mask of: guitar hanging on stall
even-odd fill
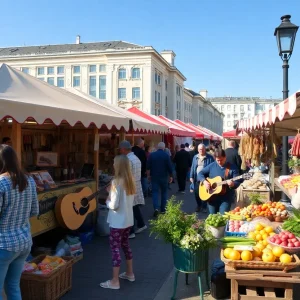
[[[110,183],[94,193],[92,191],[89,187],[85,187],[80,189],[76,193],[72,193],[62,196],[56,201],[55,208],[55,214],[58,222],[61,227],[67,228],[71,230],[75,230],[79,228],[84,222],[88,214],[92,212],[96,209],[97,204],[96,199],[100,192],[111,184]]]
[[[206,178],[206,182],[207,180],[211,185],[211,187],[208,191],[203,183],[200,184],[199,189],[199,196],[201,200],[206,201],[208,200],[214,195],[225,193],[225,188],[227,188],[223,185],[226,185],[228,180],[236,181],[237,180],[242,179],[246,180],[250,179],[253,175],[253,173],[247,173],[230,179],[224,180],[223,180],[221,176],[218,176],[211,179],[212,178]]]

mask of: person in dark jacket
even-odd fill
[[[226,158],[227,162],[228,162],[233,165],[236,165],[239,171],[240,174],[241,172],[241,165],[242,161],[240,156],[238,153],[237,148],[236,150],[236,145],[235,141],[231,140],[230,139],[228,146],[229,147],[225,150]]]
[[[186,183],[186,175],[189,170],[191,166],[191,158],[189,153],[185,149],[185,145],[181,143],[180,149],[181,147],[180,151],[179,151],[175,154],[174,161],[176,165],[176,170],[179,192],[184,193],[185,193]]]
[[[206,201],[202,201],[199,196],[199,181],[197,180],[197,176],[200,171],[207,166],[213,162],[214,162],[214,160],[213,156],[212,156],[206,152],[206,149],[204,144],[199,144],[198,147],[198,154],[196,154],[193,158],[190,175],[190,180],[191,182],[194,186],[195,199],[197,204],[196,211],[197,212],[203,211],[203,213],[207,213],[207,203]]]
[[[209,214],[215,214],[219,212],[223,214],[226,212],[230,211],[231,205],[235,198],[235,189],[238,188],[241,183],[241,180],[232,181],[232,178],[239,176],[239,174],[237,166],[226,162],[226,155],[224,150],[218,149],[215,152],[215,159],[216,161],[203,168],[198,175],[198,181],[205,186],[207,190],[211,190],[211,185],[205,178],[214,178],[218,176],[226,180],[226,185],[224,185],[225,193],[214,195],[209,199],[208,204]],[[228,175],[226,176],[226,169],[228,169]]]
[[[140,138],[134,147],[132,147],[132,152],[138,157],[141,162],[141,182],[144,195],[144,197],[147,197],[148,185],[146,170],[147,164],[147,157],[146,153],[144,149],[144,140]]]
[[[172,182],[173,178],[172,177],[172,168],[170,156],[164,151],[165,147],[165,143],[161,142],[158,145],[158,150],[151,153],[147,162],[147,173],[149,181],[151,181],[152,185],[152,198],[154,209],[154,217],[157,217],[159,213],[159,207],[162,214],[165,212],[168,194],[168,182]],[[161,205],[159,205],[159,189],[161,192]]]

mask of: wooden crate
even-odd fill
[[[242,196],[244,205],[247,206],[251,204],[249,197],[250,194],[257,193],[261,195],[261,201],[265,203],[266,202],[270,201],[270,188],[269,190],[268,186],[266,190],[256,189],[242,189]]]
[[[231,300],[274,300],[278,299],[287,300],[293,300],[293,285],[296,283],[300,283],[300,272],[286,272],[280,271],[258,270],[236,270],[230,267],[226,266],[225,270],[227,278],[231,280]]]

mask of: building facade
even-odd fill
[[[102,101],[106,101],[124,108],[135,106],[148,113],[165,116],[174,120],[190,121],[198,125],[199,118],[193,119],[192,107],[195,101],[195,96],[189,96],[184,99],[186,92],[184,88],[185,76],[175,67],[175,53],[169,49],[158,53],[152,46],[142,46],[121,41],[117,41],[90,43],[82,43],[77,35],[75,44],[35,46],[0,48],[0,63],[6,63],[18,69],[50,84],[63,88],[75,88],[95,97]]]
[[[234,127],[239,120],[251,118],[260,113],[276,105],[282,101],[282,99],[267,99],[256,97],[214,97],[212,98],[207,98],[207,100],[211,102],[212,105],[224,114],[223,128],[224,132],[229,131],[234,129]]]

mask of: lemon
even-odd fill
[[[230,255],[230,253],[231,253],[233,249],[231,248],[226,248],[223,253],[224,253],[224,257],[228,259],[229,259]]]
[[[253,258],[252,253],[250,251],[246,250],[244,251],[242,251],[241,255],[241,259],[244,261],[251,261]]]
[[[282,254],[280,257],[280,262],[286,264],[291,263],[292,259],[292,257],[288,254]]]

